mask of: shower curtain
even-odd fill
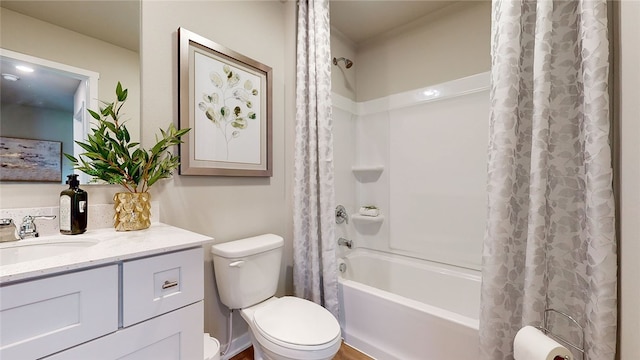
[[[338,282],[335,250],[334,179],[332,126],[331,109],[331,84],[329,4],[328,0],[298,0],[297,49],[296,125],[294,171],[294,237],[293,241],[294,259],[293,274],[295,295],[315,302],[322,305],[338,318]]]
[[[492,43],[491,108],[488,174],[488,218],[483,251],[483,274],[480,331],[482,359],[513,359],[513,339],[519,329],[526,325],[542,325],[544,309],[552,308],[572,316],[584,329],[585,360],[614,360],[616,346],[617,288],[617,269],[611,158],[608,83],[609,74],[606,0],[501,0],[494,0],[492,18]],[[551,313],[548,324],[553,331],[580,347],[583,335],[580,328]],[[581,359],[579,353],[574,350],[575,359]]]

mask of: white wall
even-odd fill
[[[336,160],[336,198],[352,213],[357,213],[360,206],[376,205],[383,215],[377,218],[353,218],[349,225],[338,225],[339,233],[347,235],[359,247],[397,253],[472,269],[480,270],[482,241],[484,232],[486,200],[486,156],[489,110],[489,77],[486,73],[366,102],[353,103],[334,93],[334,115],[337,149],[347,145],[340,143],[353,133],[346,142],[356,155],[342,154]],[[382,171],[352,172],[347,161],[352,161],[350,165],[362,168],[382,167]],[[426,89],[440,92],[440,97],[431,98],[423,96]]]
[[[356,111],[354,102],[356,98],[356,68],[359,64],[354,64],[351,69],[346,69],[344,62],[339,62],[338,65],[332,65],[331,74],[333,101],[334,106],[332,110],[334,151],[334,179],[336,204],[344,205],[350,215],[355,211],[356,203],[355,190],[356,192],[355,178],[351,170],[352,166],[356,164],[356,139],[357,135],[356,126]],[[355,45],[338,30],[331,27],[331,56],[337,58],[344,57],[354,61],[356,57]],[[336,225],[336,237],[342,237],[348,239],[355,239],[356,233],[352,221]],[[341,256],[346,249],[339,246],[337,255]]]
[[[351,70],[355,69],[357,101],[364,101],[444,82],[490,70],[490,34],[491,6],[490,1],[462,1],[442,9],[384,35],[358,46],[355,64]]]
[[[394,250],[433,261],[479,270],[481,269],[482,245],[486,220],[486,172],[489,119],[489,76],[482,76],[484,83],[481,91],[471,93],[466,87],[453,97],[390,111],[389,118],[390,156],[389,165],[390,183],[389,247]]]
[[[617,44],[619,72],[616,77],[619,81],[619,107],[620,111],[618,115],[619,145],[619,198],[620,246],[620,300],[619,359],[626,360],[640,359],[640,344],[638,340],[640,332],[640,255],[640,117],[640,1],[617,1],[619,8],[619,44]]]
[[[486,153],[486,131],[477,133],[474,142],[462,141],[456,136],[436,137],[434,132],[425,134],[410,128],[399,131],[398,124],[408,121],[418,125],[430,123],[438,129],[437,120],[429,119],[420,120],[409,108],[391,111],[373,111],[364,116],[357,116],[367,102],[389,102],[389,96],[488,71],[490,67],[490,1],[465,1],[450,6],[358,45],[353,44],[337,31],[332,31],[332,54],[337,57],[350,57],[354,62],[352,69],[332,66],[332,91],[341,104],[334,106],[334,137],[336,149],[336,202],[345,205],[350,213],[356,213],[360,205],[375,205],[381,207],[385,220],[380,223],[365,223],[353,221],[348,225],[338,225],[338,234],[354,240],[356,245],[387,251],[406,253],[428,258],[425,248],[445,240],[434,231],[428,236],[433,242],[426,243],[419,239],[415,227],[406,215],[410,213],[422,218],[431,209],[453,203],[443,199],[430,202],[429,207],[414,213],[410,199],[417,200],[406,191],[423,194],[428,187],[420,181],[427,179],[420,177],[434,170],[424,166],[430,159],[445,167],[449,158],[431,150],[435,144],[466,144],[460,149],[472,155]],[[473,268],[480,268],[478,255],[482,239],[482,231],[472,240],[460,234],[455,242],[473,241],[474,245],[461,247],[472,250],[464,261],[457,259],[454,263]],[[384,165],[385,169],[375,181],[359,181],[349,168],[354,165]],[[477,203],[484,203],[484,196],[481,189],[471,196]],[[484,187],[484,174],[470,180],[478,187]],[[477,224],[485,219],[482,206],[474,215]],[[434,260],[451,259],[451,251],[445,251],[446,255],[438,256]],[[414,154],[423,161],[418,164],[409,159],[408,154]],[[452,184],[445,175],[442,182]],[[414,170],[424,169],[420,176]],[[345,105],[345,100],[357,101]]]
[[[352,166],[356,163],[356,127],[357,117],[354,113],[353,105],[353,101],[334,93],[332,113],[333,123],[334,157],[334,176],[336,205],[343,205],[347,210],[348,214],[352,214],[355,211],[356,203],[355,188],[356,190],[355,178],[351,170]],[[336,224],[336,238],[355,239],[356,235],[352,219],[348,223]],[[337,252],[337,256],[343,256],[343,251],[347,250],[343,247],[338,247]]]
[[[340,95],[348,99],[355,100],[356,98],[356,75],[357,63],[349,69],[346,69],[344,62],[340,61],[337,65],[332,65],[331,79],[332,83],[332,92]],[[331,53],[332,57],[339,58],[344,57],[353,61],[356,60],[356,46],[338,30],[332,27],[331,30]]]
[[[178,82],[177,73],[178,45],[177,28],[182,27],[273,68],[273,176],[269,178],[253,178],[198,176],[178,176],[156,187],[154,197],[160,200],[160,221],[214,237],[217,243],[264,233],[272,233],[284,236],[286,245],[279,294],[290,292],[292,258],[290,228],[290,161],[293,141],[294,105],[295,52],[295,2],[259,1],[144,1],[142,9],[142,88],[143,144],[152,144],[157,127],[165,128],[171,121],[178,125]],[[210,255],[206,250],[205,269],[205,329],[222,341],[226,341],[227,310],[219,301],[213,278]],[[236,312],[234,334],[238,336],[246,331],[246,326]]]

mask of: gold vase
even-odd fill
[[[148,229],[151,223],[150,216],[151,203],[150,205],[150,194],[147,192],[139,193],[122,192],[114,194],[114,207],[115,211],[114,220],[114,226],[116,231],[126,231]]]

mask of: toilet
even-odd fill
[[[281,266],[283,243],[282,237],[270,234],[253,237],[214,245],[211,248],[218,291],[222,303],[230,309],[240,311],[242,318],[248,323],[254,352],[254,360],[328,360],[334,357],[341,345],[341,331],[338,321],[328,310],[310,301],[291,296],[275,297]]]

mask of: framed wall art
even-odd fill
[[[180,175],[256,176],[267,177],[272,176],[272,68],[247,57],[183,28],[179,28],[179,101],[180,127],[193,129],[181,139],[185,142],[180,145]]]
[[[0,136],[0,181],[55,182],[61,183],[62,179],[62,142],[56,141],[39,140],[7,137]]]

